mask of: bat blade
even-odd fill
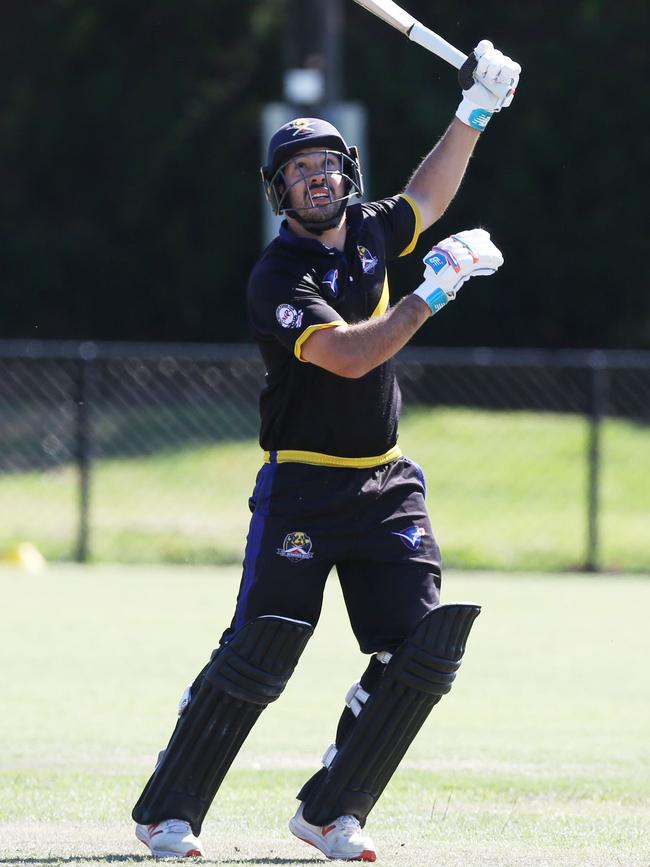
[[[405,35],[412,41],[436,55],[459,70],[468,57],[436,33],[423,25],[416,19],[391,0],[355,0],[356,3]]]
[[[410,28],[416,23],[416,19],[391,0],[354,0],[361,6],[379,18],[398,30],[407,35]]]

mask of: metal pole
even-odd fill
[[[293,0],[289,7],[284,30],[284,58],[285,70],[294,69],[309,69],[318,71],[322,77],[323,86],[321,95],[315,102],[311,101],[302,107],[315,109],[321,113],[340,100],[341,94],[341,66],[340,62],[343,12],[342,0]]]
[[[325,7],[325,18],[323,32],[324,36],[323,45],[325,92],[325,104],[331,106],[339,102],[341,98],[341,49],[343,10],[341,0],[320,0]]]
[[[91,407],[92,383],[94,376],[94,360],[96,356],[96,346],[91,343],[83,343],[79,349],[78,375],[76,442],[76,452],[79,477],[79,511],[76,558],[77,562],[84,563],[89,560],[90,506],[90,499],[92,452]]]
[[[584,571],[598,572],[600,568],[599,557],[599,515],[600,493],[601,443],[602,419],[606,412],[608,383],[608,373],[604,356],[600,353],[594,353],[590,361],[591,377],[591,403],[589,419],[588,478],[587,536],[587,546]]]

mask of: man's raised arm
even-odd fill
[[[511,104],[517,86],[521,69],[518,64],[495,49],[489,41],[483,39],[473,51],[477,64],[473,74],[473,85],[463,92],[463,97],[453,121],[438,143],[417,168],[404,191],[416,202],[420,210],[423,230],[429,227],[440,218],[456,194],[479,136],[494,113]]]

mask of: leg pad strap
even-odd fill
[[[363,824],[434,705],[450,690],[464,652],[467,638],[474,620],[480,612],[480,606],[465,604],[450,604],[436,607],[422,619],[414,631],[397,650],[386,667],[378,687],[374,689],[358,716],[354,726],[340,747],[329,767],[312,779],[298,796],[304,801],[304,815],[308,822],[322,826],[345,814],[356,815]]]
[[[135,822],[149,824],[171,818],[189,820],[195,834],[199,834],[204,817],[227,771],[261,712],[282,693],[313,630],[308,623],[268,615],[251,621],[236,633],[227,644],[218,649],[204,671],[198,690],[182,713],[167,749],[133,810]]]

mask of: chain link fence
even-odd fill
[[[260,462],[257,402],[265,371],[254,346],[152,345],[0,341],[0,557],[20,542],[31,541],[48,559],[88,561],[230,563],[242,561],[248,517],[247,502]],[[404,405],[400,439],[403,451],[422,465],[428,480],[428,504],[447,567],[522,570],[617,570],[650,572],[650,352],[547,352],[479,349],[453,350],[408,348],[398,355],[398,370]]]

